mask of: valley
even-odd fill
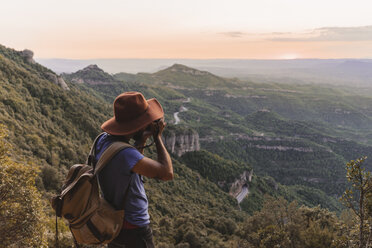
[[[286,83],[272,83],[221,77],[208,72],[178,64],[154,73],[125,73],[109,74],[96,65],[90,65],[73,73],[59,75],[35,62],[29,54],[0,46],[0,118],[2,127],[8,134],[7,142],[12,145],[15,159],[33,161],[40,169],[36,183],[45,198],[58,191],[69,166],[75,163],[84,161],[92,141],[99,132],[100,124],[112,115],[112,103],[116,96],[125,91],[140,91],[148,98],[157,98],[164,108],[166,125],[163,140],[174,162],[175,178],[172,182],[163,183],[153,180],[146,180],[145,186],[149,196],[150,210],[156,242],[161,247],[185,243],[191,244],[190,237],[197,239],[199,244],[191,247],[233,247],[247,237],[242,234],[245,222],[264,207],[269,196],[312,208],[318,207],[340,214],[344,209],[338,199],[347,187],[345,167],[346,162],[364,156],[372,157],[372,96],[341,86]],[[155,157],[154,149],[146,150],[146,156]],[[365,165],[368,170],[372,170],[372,162],[367,159]]]
[[[346,185],[343,166],[348,161],[371,153],[371,140],[367,138],[372,132],[372,98],[354,94],[341,87],[294,84],[270,84],[222,78],[205,71],[200,71],[178,64],[152,74],[144,73],[133,74],[121,73],[111,76],[119,81],[114,87],[103,84],[85,84],[84,86],[95,91],[103,97],[111,94],[110,102],[116,94],[132,85],[134,89],[143,92],[145,96],[155,95],[163,104],[168,122],[179,127],[174,129],[176,134],[185,127],[198,135],[200,146],[190,145],[199,149],[204,149],[233,161],[250,164],[258,175],[271,177],[285,185],[302,185],[323,190],[332,197],[338,197]],[[174,142],[170,150],[174,152],[175,144],[184,147],[185,139]],[[78,76],[80,72],[68,75],[65,79]],[[371,169],[371,162],[367,162],[367,166]],[[176,152],[179,157],[184,152]],[[101,78],[106,78],[110,74],[106,74]],[[94,71],[89,75],[95,75]],[[181,148],[189,151],[193,150]]]

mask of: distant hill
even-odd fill
[[[172,85],[176,85],[180,86],[204,88],[214,86],[224,87],[228,87],[228,80],[214,75],[206,71],[202,71],[189,67],[179,64],[175,64],[170,67],[152,74],[152,76],[156,78],[161,80],[165,84],[169,82]]]
[[[115,82],[116,81],[113,76],[105,72],[100,68],[96,65],[89,65],[83,69],[71,74],[63,74],[64,77],[73,83],[84,84],[82,83],[95,85],[98,84],[111,84]]]
[[[155,73],[115,74],[114,78],[123,82],[114,87],[108,86],[93,87],[97,94],[114,96],[121,91],[125,91],[128,85],[147,95],[154,95],[162,101],[169,124],[174,121],[173,113],[185,106],[187,110],[178,114],[182,125],[195,129],[199,135],[202,148],[239,163],[249,162],[259,175],[268,175],[287,185],[300,184],[321,189],[332,195],[340,194],[345,184],[344,167],[346,161],[371,153],[372,140],[367,138],[372,132],[372,98],[359,95],[341,87],[248,82],[240,80],[224,78],[180,64],[176,64]]]
[[[303,59],[281,60],[260,60],[238,59],[216,59],[204,60],[182,59],[107,59],[85,60],[53,59],[37,59],[37,61],[59,73],[64,72],[71,73],[91,64],[96,64],[109,73],[116,73],[125,72],[134,74],[139,72],[152,73],[169,67],[174,64],[180,64],[200,70],[210,72],[219,76],[228,77],[237,77],[241,79],[256,80],[271,83],[275,82],[284,83],[312,83],[323,84],[346,85],[353,87],[372,87],[371,83],[371,70],[372,59]]]

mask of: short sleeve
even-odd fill
[[[129,174],[132,169],[136,163],[137,164],[141,159],[145,158],[144,157],[137,149],[133,148],[127,148],[119,152],[118,156],[114,156],[117,158],[121,158],[120,159],[122,162],[124,160],[125,165],[125,169],[124,170],[126,174]]]

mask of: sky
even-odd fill
[[[366,0],[241,0],[137,0],[133,1],[121,0],[63,0],[13,0],[2,2],[0,10],[0,44],[19,50],[28,49],[34,51],[36,58],[59,58],[82,59],[111,58],[181,58],[204,59],[226,58],[249,59],[337,58],[372,58],[372,0]]]

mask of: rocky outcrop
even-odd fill
[[[99,85],[111,85],[117,82],[113,76],[107,73],[96,65],[92,64],[74,73],[70,74],[62,74],[63,76],[66,80],[76,84],[80,84]]]
[[[254,170],[249,170],[251,171],[244,171],[240,176],[240,177],[233,182],[230,188],[229,194],[231,195],[238,200],[238,204],[239,203],[249,194],[249,190],[248,183],[252,181],[253,171]]]
[[[25,57],[23,58],[27,61],[26,62],[33,64],[35,64],[35,62],[33,58],[34,54],[33,51],[26,49],[20,52],[20,53],[22,57]]]
[[[83,71],[97,70],[100,71],[105,72],[95,64],[90,64],[92,65],[89,65],[82,70]]]
[[[291,142],[295,141],[299,139],[298,137],[284,137],[276,136],[278,137],[270,136],[264,136],[263,132],[262,134],[257,133],[256,135],[248,135],[244,133],[230,133],[229,135],[223,136],[214,137],[212,136],[204,137],[200,139],[201,141],[210,142],[215,142],[227,138],[225,139],[231,138],[234,140],[239,140],[258,141],[272,142],[279,141],[287,141]],[[227,115],[222,112],[221,111],[221,115],[227,117],[225,116]]]
[[[166,133],[164,133],[163,138],[164,143],[169,152],[173,153],[179,157],[183,155],[183,154],[187,152],[196,151],[200,150],[199,136],[197,132],[196,131],[191,129],[180,131],[182,130],[171,130]]]
[[[58,82],[61,87],[66,90],[70,90],[68,86],[64,80],[61,76],[58,76]]]
[[[180,72],[185,74],[198,75],[209,75],[210,73],[206,71],[202,71],[191,68],[180,64],[175,64],[169,68],[167,69],[170,70],[172,72]]]
[[[280,145],[276,146],[262,145],[248,144],[247,147],[260,149],[267,150],[287,151],[291,150],[301,152],[313,152],[313,149],[309,147],[296,147],[282,146]]]
[[[70,90],[68,86],[64,80],[61,76],[57,76],[57,75],[50,72],[46,72],[48,73],[45,73],[46,78],[50,81],[57,85],[61,86],[64,90]]]

